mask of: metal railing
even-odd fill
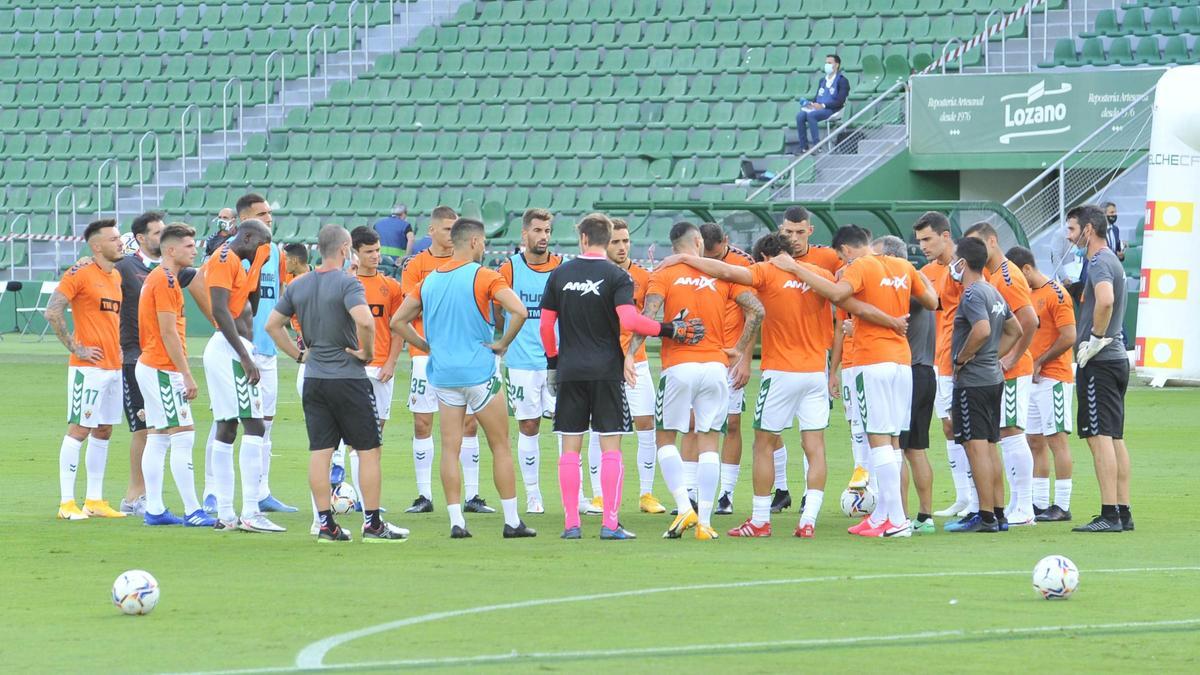
[[[26,244],[25,252],[26,258],[26,268],[27,278],[33,280],[32,253],[32,221],[27,213],[21,213],[13,218],[9,225],[8,230],[10,234],[16,234],[16,227],[21,218],[25,218],[26,224],[26,236],[25,240]],[[9,241],[10,251],[10,257],[15,250],[16,240]]]
[[[1067,210],[1102,192],[1105,187],[1124,173],[1146,161],[1153,115],[1153,97],[1157,84],[1131,102],[1118,113],[1093,131],[1073,148],[1003,203],[1020,221],[1028,239],[1032,240],[1047,229],[1061,222]]]
[[[328,32],[320,26],[314,26],[307,32],[305,46],[308,84],[307,89],[307,104],[312,107],[312,82],[314,75],[312,49],[313,38],[315,31],[321,30],[321,47],[322,63],[321,67],[322,73],[322,82],[324,90],[328,93]]]
[[[55,193],[54,200],[54,229],[53,234],[57,236],[63,235],[63,232],[59,224],[60,220],[60,201],[63,193],[69,191],[71,199],[70,206],[70,213],[71,217],[68,226],[73,227],[77,217],[76,193],[70,184],[61,188]],[[61,251],[61,241],[56,238],[54,242],[55,261],[58,262]],[[68,231],[68,236],[74,233]]]
[[[271,86],[270,73],[272,60],[277,58],[279,65],[279,89],[278,104],[281,116],[286,110],[284,103],[285,77],[285,72],[283,55],[276,49],[268,55],[264,63],[264,114],[266,118],[265,126],[270,127],[269,119],[272,105],[271,100],[273,92]]]
[[[992,9],[984,19],[983,26],[985,31],[989,28],[989,24],[994,15],[999,17],[997,24],[1004,20],[1004,12],[999,9]],[[1005,32],[1001,31],[1001,72],[1007,71],[1006,45],[1005,40],[1006,36]],[[985,72],[990,73],[991,60],[990,57],[990,52],[985,46],[983,52],[985,68]]]
[[[347,14],[347,23],[349,42],[348,48],[349,64],[350,73],[353,74],[355,65],[354,52],[354,12],[360,5],[359,0],[353,0],[349,6]],[[361,48],[362,56],[362,66],[367,69],[370,65],[370,60],[367,51],[367,32],[369,29],[370,7],[366,2],[361,5],[363,12],[362,22],[363,36]]]
[[[244,146],[243,134],[243,126],[241,122],[244,118],[244,88],[239,78],[231,77],[224,85],[222,89],[222,149],[225,157],[229,157],[228,140],[229,131],[228,127],[230,119],[228,112],[228,104],[230,100],[230,88],[236,81],[238,98],[237,113],[239,122],[237,126],[238,132],[238,147]]]
[[[154,160],[154,176],[155,206],[161,205],[160,181],[157,179],[160,174],[160,152],[157,134],[152,131],[148,131],[140,137],[138,144],[138,160],[139,182],[140,187],[138,195],[140,212],[145,214],[145,192],[146,186],[144,144],[147,138],[151,138],[153,142]]]
[[[96,206],[96,219],[99,220],[103,218],[103,189],[102,185],[103,175],[105,168],[112,164],[113,182],[113,215],[116,220],[120,220],[119,213],[120,209],[119,200],[119,172],[120,166],[116,157],[110,157],[102,162],[97,170],[96,187],[96,197],[97,201]]]
[[[197,166],[197,178],[201,177],[203,172],[202,157],[202,134],[201,111],[197,104],[189,104],[180,115],[180,142],[181,152],[180,165],[182,177],[186,184],[187,178],[187,168],[188,152],[186,140],[187,136],[186,124],[189,112],[195,111],[196,122]]]
[[[943,46],[940,60],[942,61],[941,66],[941,74],[945,75],[946,73],[947,59],[946,58],[951,46],[956,44],[961,46],[965,43],[959,37],[951,37]],[[959,70],[961,73],[961,65]]]

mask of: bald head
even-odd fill
[[[260,246],[270,243],[272,239],[271,232],[265,223],[256,219],[248,219],[240,223],[236,235],[230,243],[231,247],[238,256],[244,259],[253,257]]]

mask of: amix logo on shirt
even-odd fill
[[[810,286],[803,282],[796,280],[789,280],[784,283],[783,288],[786,289],[798,289],[803,292],[807,292],[810,290]]]
[[[908,278],[904,276],[897,276],[895,277],[886,277],[880,280],[880,285],[883,287],[892,287],[898,289],[903,289],[908,287]]]
[[[716,279],[705,277],[680,277],[675,280],[673,285],[687,285],[695,287],[698,290],[710,289],[716,291],[715,285]]]
[[[582,295],[591,294],[600,297],[599,288],[604,279],[594,281],[590,280],[574,282],[569,282],[563,286],[563,291],[578,291]]]

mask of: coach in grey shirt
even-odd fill
[[[1124,268],[1108,245],[1108,222],[1103,209],[1089,204],[1074,208],[1067,213],[1067,238],[1075,246],[1084,250],[1089,265],[1077,325],[1076,381],[1078,402],[1077,427],[1080,437],[1085,439],[1092,453],[1101,496],[1100,514],[1087,524],[1073,529],[1078,532],[1120,532],[1134,529],[1129,495],[1130,456],[1123,438],[1124,416],[1124,400],[1129,378],[1129,364],[1121,336],[1126,304]]]
[[[372,387],[364,369],[373,357],[374,323],[362,284],[344,269],[351,254],[351,234],[339,225],[327,225],[319,231],[318,247],[323,261],[319,267],[288,284],[267,322],[266,329],[280,350],[306,366],[302,399],[310,450],[309,482],[319,523],[318,541],[350,541],[350,535],[334,521],[330,504],[329,475],[332,452],[341,440],[357,451],[365,521],[362,534],[367,541],[394,541],[406,539],[408,532],[384,522],[379,511],[380,483],[380,436]],[[298,317],[304,342],[303,351],[288,338],[286,326],[292,314]]]

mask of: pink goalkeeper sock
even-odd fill
[[[576,452],[564,452],[559,456],[558,471],[561,497],[565,514],[565,529],[580,527],[579,502],[579,492],[581,487],[580,464],[580,454]]]
[[[618,525],[618,516],[623,480],[623,469],[622,456],[619,451],[604,451],[601,458],[601,480],[603,507],[603,526],[610,529],[616,529]]]

